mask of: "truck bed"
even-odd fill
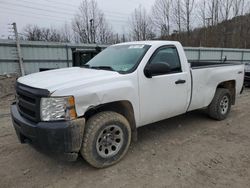
[[[213,67],[230,66],[243,64],[240,62],[227,62],[229,61],[225,62],[217,61],[218,62],[212,61],[189,61],[189,65],[190,64],[192,69],[210,68]]]
[[[217,86],[222,82],[234,80],[235,82],[235,91],[236,95],[239,94],[242,88],[243,78],[242,74],[244,74],[244,65],[240,63],[230,62],[225,63],[205,62],[195,62],[191,63],[192,86],[192,97],[189,109],[189,111],[201,108],[208,106],[211,102],[216,91]]]

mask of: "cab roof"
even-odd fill
[[[159,40],[149,40],[147,41],[138,41],[128,42],[116,44],[117,45],[138,45],[136,44],[143,45],[149,45],[153,46],[157,45],[155,46],[164,45],[179,45],[180,43],[176,41]]]

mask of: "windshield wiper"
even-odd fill
[[[87,64],[85,64],[80,67],[89,68],[91,67]]]
[[[92,66],[89,68],[96,69],[105,70],[116,71],[110,66]]]

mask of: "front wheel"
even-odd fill
[[[115,112],[108,111],[106,112],[101,112],[97,114],[92,117],[87,121],[84,135],[82,147],[80,151],[82,156],[88,163],[97,168],[104,168],[112,165],[120,161],[127,152],[131,141],[131,129],[129,123],[125,117]]]
[[[227,89],[222,88],[218,88],[216,91],[215,95],[211,103],[208,107],[208,115],[212,118],[218,120],[225,120],[228,115],[231,109],[232,100],[231,97],[230,91]]]

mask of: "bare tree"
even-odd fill
[[[91,40],[91,39],[93,27],[91,29],[90,20],[92,20],[90,19],[97,20],[96,13],[100,11],[99,10],[97,6],[97,2],[93,0],[89,1],[87,0],[83,0],[79,8],[79,12],[76,15],[72,23],[73,30],[78,37],[76,38],[79,38],[80,42],[87,43],[93,42]],[[95,25],[95,22],[94,23]]]
[[[154,26],[155,25],[161,33],[161,36],[169,36],[170,34],[170,22],[171,12],[172,4],[172,0],[156,0],[152,8],[152,13]]]
[[[71,26],[67,23],[65,23],[63,27],[61,29],[61,37],[63,41],[67,42],[71,42],[73,40],[72,36],[73,38],[72,34],[72,30]]]
[[[208,23],[208,24],[213,26],[217,24],[218,24],[219,20],[219,15],[220,5],[220,1],[218,0],[209,0],[208,2],[207,0],[208,8],[207,19],[212,21],[210,22],[212,23]]]
[[[233,0],[220,0],[220,5],[221,3],[220,10],[221,16],[223,21],[226,20],[228,20],[230,18],[233,5]]]
[[[241,15],[243,15],[247,12],[244,11],[248,8],[249,8],[249,2],[250,4],[249,0],[242,0],[241,13]]]
[[[175,2],[174,0],[173,7],[173,14],[172,12],[173,16],[171,17],[173,17],[173,21],[177,27],[178,32],[181,33],[182,29],[183,17],[183,5],[182,0],[176,0]]]
[[[34,25],[28,25],[24,28],[24,32],[23,30],[25,36],[27,40],[34,41],[39,41],[43,40],[42,37],[42,32],[40,28],[38,26]]]
[[[99,13],[102,15],[99,15],[99,27],[97,29],[97,36],[96,36],[98,41],[101,43],[112,43],[113,39],[113,34],[111,26],[109,26],[109,25],[106,21],[104,17],[103,13]]]
[[[207,0],[201,0],[203,1],[199,2],[199,9],[197,11],[199,17],[199,21],[201,25],[205,28],[206,27],[206,23],[207,17],[206,18],[207,14]]]
[[[242,0],[234,0],[233,3],[233,14],[234,16],[238,16],[240,13],[240,8]]]
[[[64,35],[61,30],[53,28],[54,27],[49,28],[43,27],[39,27],[36,25],[27,25],[24,29],[24,35],[26,38],[26,40],[35,41],[41,41],[58,42],[69,42],[71,41],[64,37]]]
[[[61,37],[60,33],[58,33],[56,29],[52,28],[51,29],[45,28],[46,29],[42,29],[42,31],[44,34],[44,39],[47,41],[52,41],[59,42],[61,41]]]
[[[97,2],[94,0],[83,0],[79,8],[79,12],[76,15],[72,22],[73,32],[74,30],[75,38],[76,42],[91,43],[99,42],[103,42],[104,39],[109,37],[105,35],[107,34],[110,35],[111,29],[106,21],[105,17],[103,13],[98,7]],[[100,37],[99,38],[101,32],[102,36]]]
[[[194,0],[184,0],[184,7],[185,5],[184,11],[185,15],[184,13],[184,19],[186,27],[186,28],[188,35],[190,35],[191,25],[191,17],[193,12],[194,4]]]
[[[151,21],[148,16],[146,10],[140,6],[138,7],[140,8],[136,8],[133,13],[132,13],[130,22],[131,34],[133,40],[148,40],[154,38],[155,35],[154,34]]]
[[[199,2],[199,5],[198,14],[201,20],[202,25],[205,26],[207,21],[209,25],[214,26],[218,24],[221,21],[227,20],[231,18],[231,17],[235,17],[240,15],[244,15],[247,4],[248,1],[249,3],[249,0],[203,0]]]
[[[244,15],[245,11],[246,0],[245,2],[245,0],[233,0],[233,16],[235,17],[240,15]],[[247,1],[249,2],[248,0]]]

